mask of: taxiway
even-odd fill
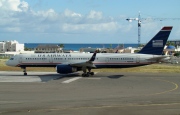
[[[20,115],[31,114],[46,115],[50,114],[75,115],[115,115],[123,114],[134,115],[136,114],[141,115],[163,114],[164,115],[175,114],[180,115],[180,91],[179,87],[180,83],[180,78],[179,74],[173,73],[170,74],[166,73],[112,73],[97,73],[91,77],[82,77],[78,74],[66,75],[60,75],[54,72],[28,72],[28,76],[23,76],[21,72],[14,72],[0,71],[0,114],[7,114]]]

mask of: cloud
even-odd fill
[[[29,34],[29,37],[35,38],[37,37],[31,37],[35,34],[39,35],[38,36],[47,34],[52,35],[56,35],[53,33],[57,33],[58,37],[61,36],[65,35],[67,39],[67,34],[71,38],[76,36],[72,36],[71,37],[72,33],[77,35],[76,38],[81,38],[83,33],[85,33],[85,38],[93,36],[93,38],[115,38],[122,41],[135,42],[136,44],[137,40],[138,32],[137,21],[133,21],[130,23],[125,20],[128,16],[123,15],[109,16],[103,14],[107,12],[104,12],[95,10],[91,10],[85,13],[78,12],[67,8],[63,11],[57,11],[53,7],[45,10],[40,6],[43,5],[41,0],[36,1],[34,6],[30,6],[26,0],[0,0],[0,33],[4,33],[8,35],[6,36],[13,35],[17,35],[18,32],[24,39],[24,34]],[[164,24],[159,22],[154,20],[150,17],[148,18],[150,19],[142,21],[141,34],[141,42],[144,43],[147,41],[146,39],[152,38],[154,34],[159,31],[160,27],[167,25],[173,25],[170,23],[168,24],[164,22]],[[172,32],[175,33],[170,35],[169,37],[178,38],[180,34],[180,30],[178,24],[175,24],[176,28],[174,28]],[[113,15],[116,14],[112,12]],[[46,6],[46,8],[48,7],[50,6]],[[22,37],[17,37],[20,38]]]
[[[18,7],[20,10],[21,11],[27,11],[29,6],[27,2],[22,1],[18,6]]]
[[[24,1],[21,2],[20,0],[0,0],[0,9],[6,11],[21,11],[19,12],[23,11],[27,11],[28,9],[28,3]]]
[[[64,14],[65,17],[82,17],[82,15],[78,13],[76,13],[68,9],[66,9],[63,14]]]
[[[103,12],[98,12],[93,10],[91,11],[90,12],[87,17],[89,19],[101,20],[103,18],[102,13]]]
[[[22,30],[18,27],[8,27],[4,29],[5,31],[10,32],[20,32]]]
[[[57,32],[65,32],[69,33],[74,32],[80,33],[85,32],[90,32],[88,33],[95,32],[112,32],[118,30],[119,26],[117,22],[113,20],[113,18],[108,17],[104,17],[102,12],[97,11],[93,10],[88,13],[85,15],[73,11],[68,9],[61,13],[58,13],[52,9],[35,11],[32,9],[30,9],[28,3],[24,1],[16,0],[0,0],[0,15],[2,15],[0,18],[0,26],[1,24],[0,30],[6,31],[9,32],[37,32],[35,33],[42,32],[46,33]]]
[[[75,25],[69,24],[65,24],[62,26],[62,30],[68,32],[69,30],[69,32],[71,31],[76,32],[80,31],[81,32],[109,32],[116,31],[118,28],[118,24],[115,22],[110,22],[106,23],[92,24],[73,24]]]
[[[32,17],[34,17],[38,19],[39,20],[40,19],[42,21],[46,21],[44,20],[49,21],[51,22],[52,20],[52,22],[58,20],[58,14],[52,9],[50,9],[46,11],[41,11],[33,12]]]
[[[120,31],[127,32],[131,30],[133,25],[129,24],[130,25],[119,23],[116,18],[104,16],[102,12],[93,10],[89,11],[87,14],[83,14],[67,9],[61,12],[57,12],[53,9],[42,10],[34,11],[31,6],[30,8],[28,3],[22,0],[0,0],[0,16],[1,14],[0,21],[0,32],[17,32],[38,33],[67,33],[65,34],[74,33],[112,33]]]

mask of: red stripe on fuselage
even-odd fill
[[[99,65],[121,65],[132,64],[136,65],[145,64],[153,64],[153,62],[148,62],[140,63],[142,62],[139,63],[136,62],[132,63],[94,63],[92,64]],[[154,63],[155,63],[155,62],[154,61]]]
[[[98,63],[94,63],[92,64],[99,65],[126,65],[126,64],[130,65],[130,64],[134,65],[147,64],[153,64],[153,62],[147,62],[141,63],[143,62],[136,63],[138,62],[130,63],[127,62],[123,63],[110,63],[104,62],[100,62]],[[63,64],[61,63],[20,63],[22,64],[18,64],[17,66],[21,66],[30,65],[45,65],[43,66],[48,65],[54,65]]]

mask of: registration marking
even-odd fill
[[[79,79],[83,77],[76,77],[62,82],[63,83],[69,83]]]

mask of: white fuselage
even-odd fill
[[[21,54],[13,56],[11,59],[6,62],[6,64],[9,66],[24,67],[54,67],[59,64],[69,64],[85,62],[89,60],[91,58],[92,54],[90,53],[48,53],[44,54],[42,53],[38,53],[36,54]],[[93,63],[97,68],[112,67],[128,67],[137,66],[146,65],[154,63],[157,63],[157,60],[152,60],[152,58],[159,57],[163,57],[160,55],[155,55],[143,54],[139,54],[121,53],[123,54],[115,53],[97,53],[95,60],[94,59]]]

